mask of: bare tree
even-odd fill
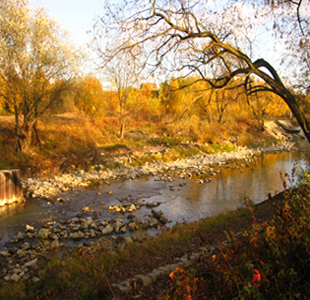
[[[118,102],[118,111],[120,127],[119,138],[123,140],[125,129],[125,125],[127,117],[132,109],[137,95],[134,91],[134,87],[138,84],[140,76],[142,70],[138,62],[135,58],[128,50],[116,56],[105,65],[103,69],[105,76],[109,79],[113,86],[117,94]]]
[[[183,0],[169,1],[142,1],[136,0],[134,4],[142,10],[137,10],[132,7],[121,7],[120,12],[132,12],[131,16],[116,13],[119,6],[109,7],[110,24],[114,24],[113,30],[118,33],[119,39],[123,44],[112,51],[111,56],[117,55],[123,51],[131,51],[137,47],[142,48],[146,51],[149,65],[155,69],[160,67],[164,70],[191,75],[199,74],[200,78],[196,81],[206,81],[213,89],[222,89],[230,84],[233,79],[243,85],[248,94],[260,92],[271,92],[280,96],[289,107],[296,118],[306,137],[310,142],[310,126],[299,106],[294,96],[284,84],[277,72],[271,64],[262,58],[253,61],[248,55],[241,50],[242,44],[238,38],[236,28],[239,15],[237,5],[229,5],[214,17],[207,10],[208,2],[202,0],[192,1]],[[253,86],[250,84],[257,76],[265,84]],[[212,18],[217,18],[220,14],[222,18],[212,22]],[[212,68],[213,72],[205,71]],[[127,45],[129,40],[131,44]]]

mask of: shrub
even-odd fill
[[[218,249],[207,259],[203,263],[196,265],[195,270],[189,273],[185,271],[178,271],[178,274],[183,274],[174,288],[174,293],[169,295],[164,299],[178,299],[173,295],[181,295],[187,287],[193,285],[193,278],[201,281],[205,279],[205,283],[197,292],[198,296],[202,294],[215,299],[308,299],[308,292],[310,288],[310,283],[308,279],[308,273],[310,269],[310,238],[309,234],[310,228],[310,174],[306,173],[304,177],[304,184],[297,190],[288,189],[285,193],[284,198],[280,204],[275,204],[270,197],[270,201],[276,211],[276,215],[271,221],[261,224],[254,218],[253,206],[248,205],[253,214],[253,228],[237,239],[233,233],[227,234],[228,243],[219,245]],[[183,299],[194,299],[194,294],[187,294]],[[184,282],[186,278],[192,280]]]

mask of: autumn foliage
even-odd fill
[[[309,228],[310,230],[309,207],[310,181],[308,172],[304,178],[304,183],[299,190],[288,189],[281,204],[276,204],[271,197],[269,200],[275,209],[276,215],[270,222],[260,223],[253,216],[253,225],[251,230],[244,232],[238,239],[233,232],[227,233],[228,243],[220,243],[217,249],[206,259],[191,267],[191,271],[177,270],[172,273],[173,294],[167,295],[166,299],[177,299],[174,295],[185,295],[182,299],[210,299],[308,299],[308,293],[310,286],[308,278],[310,247]],[[191,288],[195,285],[195,295]],[[194,285],[198,282],[204,284]],[[191,293],[186,293],[187,289]],[[249,206],[252,211],[253,207]],[[185,298],[189,296],[193,298]]]

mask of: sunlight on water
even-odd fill
[[[31,225],[37,224],[42,220],[52,215],[57,219],[74,217],[85,205],[93,209],[102,211],[97,217],[104,219],[119,216],[108,211],[108,205],[120,204],[119,200],[123,197],[131,196],[149,202],[158,201],[163,203],[155,210],[162,210],[166,217],[172,221],[168,226],[172,226],[175,222],[192,221],[238,208],[246,196],[256,204],[266,199],[268,193],[274,194],[283,190],[283,185],[280,176],[280,172],[290,174],[297,157],[299,166],[298,172],[306,168],[306,163],[299,152],[290,153],[264,154],[259,160],[248,167],[243,166],[241,162],[224,165],[222,171],[211,179],[213,180],[209,183],[200,184],[192,180],[178,179],[172,182],[156,181],[154,177],[140,179],[136,181],[118,181],[109,185],[105,185],[95,190],[86,190],[82,192],[73,191],[65,193],[59,196],[71,199],[65,207],[60,203],[48,206],[45,201],[30,199],[25,203],[8,205],[0,208],[0,237],[24,229],[26,224]],[[143,206],[140,210],[136,211],[135,215],[145,220],[150,209]],[[61,212],[64,208],[67,212],[66,216],[62,216]],[[294,185],[297,181],[296,174],[294,178]],[[286,179],[291,178],[289,175]]]

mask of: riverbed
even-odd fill
[[[280,171],[284,176],[288,186],[294,186],[298,184],[298,176],[307,166],[302,152],[264,153],[254,160],[248,163],[241,161],[234,161],[223,163],[215,168],[213,172],[209,172],[188,178],[170,175],[144,176],[138,179],[124,180],[120,179],[104,183],[94,188],[81,188],[56,195],[48,200],[31,198],[22,204],[14,204],[0,208],[1,217],[0,222],[0,249],[19,231],[25,230],[25,224],[38,228],[42,225],[44,219],[57,223],[74,217],[82,212],[97,219],[107,220],[121,216],[126,218],[128,213],[122,214],[109,210],[109,206],[128,204],[139,201],[142,205],[133,214],[143,222],[148,218],[152,208],[145,204],[154,203],[160,204],[153,209],[161,210],[168,220],[167,226],[171,226],[178,222],[190,222],[201,218],[213,216],[229,210],[233,210],[241,206],[247,197],[256,204],[266,199],[268,193],[275,194],[284,190],[283,181],[280,176]],[[296,162],[298,166],[297,172],[292,177],[292,170]],[[150,233],[155,234],[156,230],[152,229]]]

